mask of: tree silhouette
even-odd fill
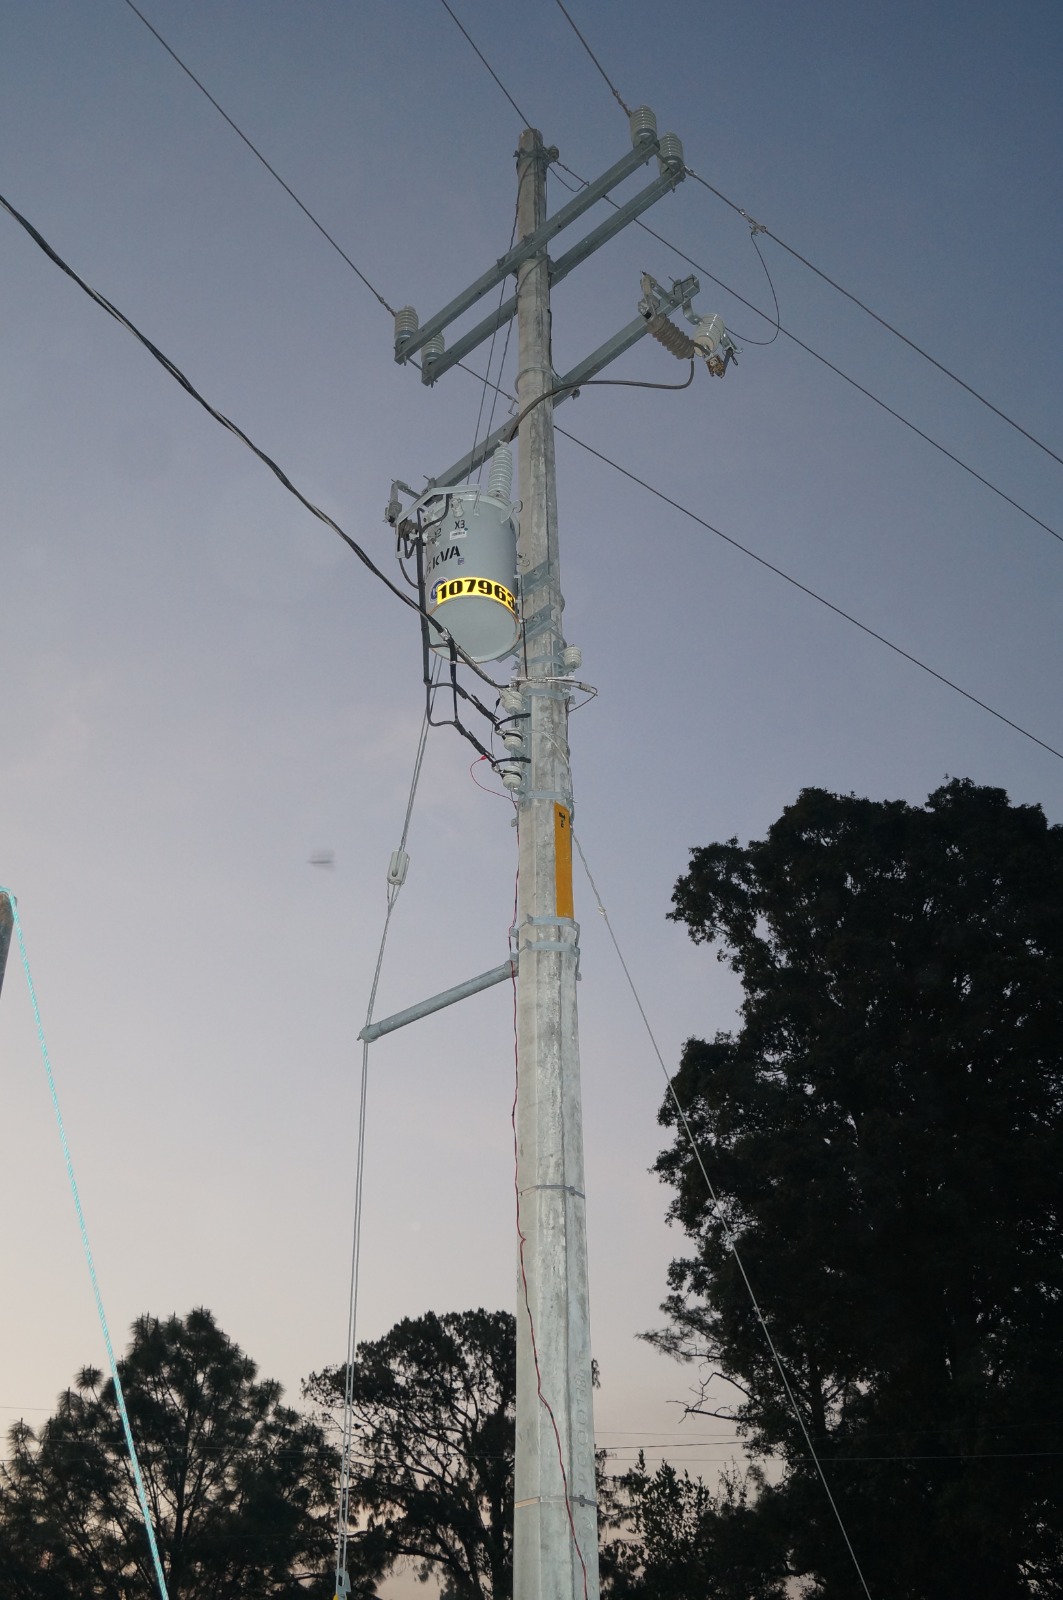
[[[1063,1594],[1063,1382],[1058,1354],[1063,1337],[1063,827],[1049,827],[1038,806],[1012,806],[1003,791],[953,779],[917,807],[806,790],[758,842],[697,848],[675,891],[673,917],[732,964],[746,991],[738,1033],[687,1042],[674,1084],[722,1200],[714,1207],[669,1099],[659,1116],[677,1135],[656,1166],[675,1193],[670,1212],[691,1237],[694,1253],[672,1264],[663,1347],[705,1360],[735,1387],[732,1413],[754,1446],[786,1469],[764,1509],[787,1508],[792,1571],[811,1576],[817,1597],[851,1597],[856,1579],[729,1247],[735,1240],[873,1594],[897,1600],[1005,1600]]]
[[[283,1405],[280,1385],[258,1381],[256,1365],[220,1331],[209,1311],[196,1308],[185,1319],[142,1317],[133,1325],[132,1343],[119,1369],[171,1600],[225,1600],[238,1593],[288,1600],[330,1580],[337,1455],[317,1424]],[[142,1600],[158,1587],[110,1379],[88,1366],[59,1400],[56,1413],[37,1433],[22,1422],[10,1431],[11,1459],[0,1471],[0,1593],[10,1600]]]

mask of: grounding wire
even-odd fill
[[[665,1079],[668,1093],[702,1177],[726,1245],[739,1272],[789,1403],[821,1482],[867,1600],[871,1600],[870,1592],[838,1506],[827,1479],[776,1346],[744,1265],[688,1118],[680,1102],[638,991],[593,877],[578,836],[571,830],[573,839],[601,916]]]
[[[354,1433],[353,1400],[354,1366],[357,1347],[357,1316],[363,1208],[364,1161],[367,1104],[369,1040],[363,1040],[355,1171],[355,1195],[350,1277],[341,1453],[341,1467],[336,1540],[336,1597],[350,1592],[346,1572]],[[414,764],[398,852],[405,853],[429,730],[429,706],[426,702],[418,738]],[[365,1022],[366,1027],[371,1024],[392,915],[403,884],[389,881],[384,922],[371,984]],[[437,663],[436,676],[441,669],[441,663]]]
[[[586,39],[561,0],[556,0],[556,3],[612,94],[626,116],[630,119],[632,112],[623,99],[615,85],[611,80]]]
[[[181,58],[173,48],[131,0],[124,1],[255,156],[368,289],[389,314],[395,316],[395,311],[360,269],[319,221],[294,191]]]
[[[123,1388],[104,1306],[68,1140],[47,1045],[15,895],[10,889],[0,886],[0,894],[8,900],[27,985],[50,1097],[57,1125],[63,1158],[76,1212],[81,1241],[109,1365],[117,1410],[120,1418],[138,1501],[143,1520],[161,1600],[168,1600],[168,1591],[148,1503],[145,1485],[133,1437]]]
[[[574,435],[555,425],[557,432],[682,514],[701,526],[866,634],[1057,758],[1063,760],[1063,753],[903,648],[896,644],[772,562],[713,525],[690,509]]]
[[[1050,457],[1063,466],[1063,458],[905,334],[855,295],[838,283],[793,247],[788,244],[763,224],[754,224],[746,211],[696,172],[687,167],[687,174],[772,240],[789,254],[887,330]]]
[[[279,465],[248,436],[238,425],[212,405],[195,387],[182,371],[113,304],[84,280],[53,248],[38,231],[1,193],[0,205],[29,235],[44,253],[94,301],[133,336],[204,411],[242,443],[256,456],[299,503],[340,538],[372,574],[376,577],[406,606],[432,625],[440,635],[455,651],[459,659],[494,689],[502,687],[481,668],[420,605],[403,592],[376,564],[364,549],[327,513],[300,491]]]

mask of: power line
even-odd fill
[[[464,26],[457,17],[447,0],[441,0],[444,8],[454,22],[503,94],[517,113],[525,127],[532,125],[528,119]]]
[[[1063,458],[955,373],[855,295],[837,282],[763,224],[755,223],[756,231],[762,232],[798,261],[950,379],[997,416],[1058,463],[1063,466]],[[753,221],[745,210],[693,170],[687,166],[686,173],[752,225]]]
[[[756,221],[740,206],[688,166],[687,175],[693,178],[748,222],[754,234],[761,231],[807,268],[891,333],[1054,460],[1063,466],[1063,458],[922,347],[774,233],[769,227]],[[561,0],[555,1],[615,98],[630,117],[630,112],[584,36],[571,17]]]
[[[755,232],[759,231],[768,232],[770,237],[774,239],[775,235],[758,223],[749,218],[747,213],[730,201],[726,201],[750,223],[752,241],[760,259],[769,283],[776,309],[776,314],[774,319],[725,283],[700,263],[651,227],[641,219],[635,218],[636,225],[649,235],[696,269],[700,273],[730,294],[741,303],[769,322],[774,321],[775,330],[771,339],[763,342],[771,344],[780,332],[787,338],[859,392],[872,401],[888,414],[922,439],[1000,498],[1006,503],[1051,536],[1063,543],[1063,536],[1052,527],[1025,507],[1019,502],[963,460],[957,455],[880,398],[869,389],[850,376],[837,366],[787,329],[782,327],[779,317],[779,308],[774,286],[765,261],[756,242]],[[447,0],[441,0],[441,2],[493,79],[520,115],[524,115],[497,74],[464,26],[458,20]],[[557,163],[572,177],[580,184],[586,187],[586,180],[573,170],[562,163]],[[694,177],[706,187],[712,190],[712,186],[688,168],[688,174]],[[572,26],[590,53],[592,53],[573,22]],[[606,195],[607,203],[618,209],[617,203]],[[762,341],[748,340],[749,343],[759,343]],[[601,72],[600,64],[592,57]],[[1005,416],[1004,421],[1012,421]],[[527,126],[529,120],[524,118]],[[992,405],[990,409],[997,410]],[[720,198],[727,199],[721,194]],[[948,376],[955,376],[949,372]],[[1020,428],[1019,432],[1026,432]],[[977,393],[971,389],[972,394]],[[561,0],[556,0],[559,5]],[[713,193],[719,192],[713,189]],[[920,350],[920,354],[926,354]],[[1004,416],[1003,412],[998,414]],[[976,395],[977,398],[984,398]]]
[[[574,21],[562,0],[556,0],[556,3],[572,29],[623,111],[628,118],[633,114],[621,96],[618,90],[611,80],[586,39]]]
[[[336,534],[351,550],[369,571],[385,585],[403,604],[433,626],[437,633],[454,651],[457,657],[491,687],[501,687],[452,639],[447,631],[385,575],[368,554],[335,520],[300,491],[279,465],[248,436],[238,425],[212,405],[194,386],[184,373],[113,304],[84,280],[53,248],[38,231],[1,193],[0,205],[27,233],[44,253],[94,301],[142,344],[170,376],[216,421],[249,449],[304,508]]]
[[[166,40],[131,0],[124,0],[129,7],[244,143],[339,255],[391,316],[395,315],[394,309],[270,163]]]
[[[725,533],[694,512],[567,430],[555,424],[555,431],[667,504],[755,561],[886,647],[1059,759],[1063,760],[1063,753],[907,651],[733,537]],[[479,382],[484,382],[483,377],[460,361],[456,366]],[[500,395],[515,404],[515,398],[509,391],[492,384]]]
[[[1063,543],[1063,535],[1044,521],[877,395],[778,322],[778,303],[776,298],[776,319],[772,318],[713,273],[701,263],[640,219],[635,219],[635,224],[720,288],[767,321],[775,321],[776,330],[955,464],[1026,518],[1058,541]],[[615,206],[615,202],[607,195],[606,202]],[[776,292],[769,276],[773,299]]]
[[[770,561],[713,525],[693,511],[582,440],[558,426],[557,432],[682,514],[715,535],[846,621],[1054,756],[1063,761],[1063,753],[878,632]]]

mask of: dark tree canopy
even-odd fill
[[[362,1527],[351,1540],[351,1571],[379,1573],[409,1562],[422,1578],[438,1581],[444,1600],[502,1600],[512,1592],[513,1461],[515,1418],[515,1323],[511,1313],[478,1310],[402,1320],[381,1339],[360,1345],[353,1372],[355,1439],[351,1481],[351,1515]],[[303,1390],[316,1403],[336,1411],[343,1403],[347,1368],[341,1365],[311,1376]]]
[[[142,1317],[134,1325],[131,1345],[119,1369],[171,1600],[226,1600],[238,1594],[282,1600],[321,1590],[331,1579],[337,1455],[316,1423],[283,1406],[279,1384],[258,1381],[255,1364],[221,1332],[208,1310],[196,1309],[183,1319]],[[37,1433],[21,1423],[10,1432],[11,1458],[0,1470],[0,1592],[6,1600],[137,1600],[158,1591],[111,1382],[87,1367],[59,1400],[57,1412]]]
[[[856,1594],[852,1569],[726,1244],[732,1231],[799,1400],[875,1600],[1006,1600],[1063,1594],[1063,1384],[1059,1354],[1063,1340],[1063,828],[1048,825],[1039,806],[1011,806],[1004,791],[953,779],[918,807],[805,790],[759,842],[697,848],[675,891],[673,916],[734,966],[745,992],[739,1031],[687,1042],[675,1083],[723,1202],[716,1213],[680,1130],[657,1169],[676,1192],[670,1211],[693,1240],[693,1254],[672,1264],[666,1347],[700,1355],[735,1385],[735,1414],[756,1448],[785,1462],[784,1484],[764,1504],[789,1503],[792,1567],[831,1600]],[[666,1101],[660,1120],[675,1128],[674,1108]]]
[[[725,1472],[715,1494],[704,1483],[664,1461],[651,1476],[640,1451],[636,1466],[608,1485],[605,1496],[606,1524],[616,1536],[603,1542],[600,1553],[603,1590],[615,1600],[785,1600],[787,1565],[784,1529],[768,1514],[763,1483],[754,1471],[744,1477]]]

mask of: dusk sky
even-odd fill
[[[417,620],[0,211],[0,512],[3,525],[0,880],[17,895],[107,1312],[120,1348],[135,1316],[203,1306],[295,1400],[301,1377],[344,1356],[361,1028],[423,707]],[[771,344],[773,298],[745,219],[689,177],[645,218],[704,268],[696,309],[723,315],[741,355],[722,383],[701,370],[690,389],[590,388],[558,410],[559,425],[1061,752],[1063,464],[1059,409],[1063,12],[1049,0],[570,1],[569,9],[623,97],[679,135],[691,168],[1027,430],[1027,438],[761,233],[784,327],[988,481],[990,488],[782,334]],[[686,1040],[735,1025],[736,981],[665,916],[691,846],[760,835],[804,786],[919,803],[950,774],[997,786],[1063,822],[1063,761],[562,436],[556,449],[566,630],[598,695],[571,722],[576,829],[670,1069]],[[393,476],[419,486],[472,446],[483,385],[455,370],[430,389],[392,359],[392,318],[123,0],[4,0],[0,7],[1,191],[77,272],[118,307],[394,576],[385,508]],[[430,315],[506,251],[512,226],[519,117],[437,0],[138,0],[141,10],[388,303]],[[375,1045],[371,1057],[360,1329],[374,1338],[405,1314],[515,1305],[512,995],[499,987]],[[693,1377],[635,1338],[659,1323],[668,1261],[684,1250],[652,1173],[664,1079],[578,865],[575,910],[582,927],[581,1038],[598,1439],[623,1464],[641,1444],[711,1478],[734,1449],[720,1424],[680,1416]],[[0,1003],[1,1422],[42,1422],[77,1369],[104,1356],[23,978],[13,950]],[[444,729],[431,734],[376,1011],[393,1011],[503,960],[516,863],[510,804],[475,786],[467,743]],[[455,11],[525,115],[581,178],[594,178],[630,148],[626,118],[554,1],[452,0]],[[642,270],[665,282],[695,270],[657,239],[630,227],[554,291],[554,362],[562,373],[636,314]],[[608,375],[675,384],[686,369],[646,338]],[[499,382],[513,391],[515,338]]]

